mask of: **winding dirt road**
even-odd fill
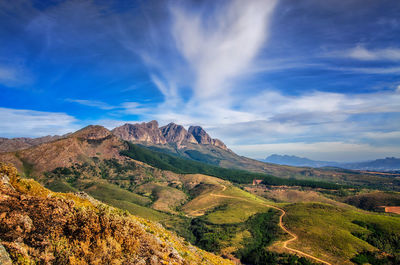
[[[304,256],[314,260],[321,263],[328,265],[332,265],[332,264],[326,261],[320,259],[316,257],[299,250],[294,249],[287,246],[287,244],[294,241],[298,239],[298,236],[292,232],[287,229],[283,224],[283,218],[286,213],[284,210],[278,207],[264,203],[261,203],[261,204],[271,208],[273,208],[281,212],[281,214],[279,218],[279,224],[280,228],[290,235],[292,238],[287,240],[283,242],[283,248],[296,253],[302,256]],[[214,194],[212,193],[209,195],[217,197],[230,198],[245,201],[249,201],[249,200],[239,197],[225,195],[219,194]],[[222,191],[226,191],[226,186],[222,184],[223,188]]]

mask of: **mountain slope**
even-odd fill
[[[120,150],[127,148],[124,142],[120,140],[109,131],[101,126],[88,126],[64,138],[51,142],[46,143],[26,149],[14,152],[6,153],[0,153],[0,161],[13,163],[21,171],[28,175],[34,173],[41,173],[52,170],[58,167],[66,167],[74,165],[76,163],[82,163],[86,161],[90,161],[90,157],[97,157],[100,159],[112,159],[110,158],[123,159],[119,154]]]
[[[12,168],[0,164],[0,174],[2,178],[0,185],[1,210],[0,235],[2,242],[15,264],[41,263],[66,264],[228,264],[234,263],[194,247],[156,224],[107,206],[88,197],[84,194],[66,194],[54,193],[42,187],[37,182],[18,178]]]

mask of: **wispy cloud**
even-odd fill
[[[0,135],[3,137],[8,137],[41,136],[52,134],[56,134],[60,135],[77,130],[79,126],[76,119],[68,114],[55,112],[47,112],[31,110],[3,108],[0,108]]]
[[[104,110],[110,110],[118,108],[118,106],[113,106],[101,101],[96,100],[78,99],[66,99],[67,102],[77,103],[78,104],[86,106],[98,108]]]
[[[361,45],[358,45],[355,47],[347,50],[330,52],[324,55],[331,57],[340,57],[347,58],[364,61],[400,61],[400,48],[394,48],[392,47],[388,48],[372,49],[368,49]]]
[[[32,74],[27,71],[24,67],[17,65],[18,66],[10,65],[1,65],[0,63],[0,84],[10,87],[16,87],[28,84],[30,84],[33,80]]]
[[[270,18],[277,1],[273,0],[265,1],[261,0],[243,1],[235,0],[228,3],[216,12],[211,14],[207,13],[192,12],[184,7],[177,5],[171,7],[173,18],[173,35],[177,44],[178,51],[182,54],[189,64],[195,75],[194,95],[195,99],[206,99],[217,96],[225,96],[229,91],[229,84],[234,78],[238,78],[246,68],[250,66],[255,56],[257,55],[268,36]]]

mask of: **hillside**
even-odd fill
[[[36,181],[20,179],[16,174],[16,170],[1,163],[0,197],[2,202],[0,206],[1,216],[0,235],[1,243],[5,248],[14,264],[30,264],[35,263],[44,264],[178,264],[234,264],[229,261],[201,250],[187,243],[180,238],[156,224],[129,214],[123,211],[110,207],[92,199],[83,193],[73,194],[54,193],[42,187]]]

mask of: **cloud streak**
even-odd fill
[[[363,61],[400,61],[400,48],[394,48],[392,47],[388,48],[372,49],[368,49],[361,45],[357,45],[357,46],[351,49],[340,51],[335,51],[325,54],[329,57],[334,57],[338,56],[340,57],[353,59]]]

